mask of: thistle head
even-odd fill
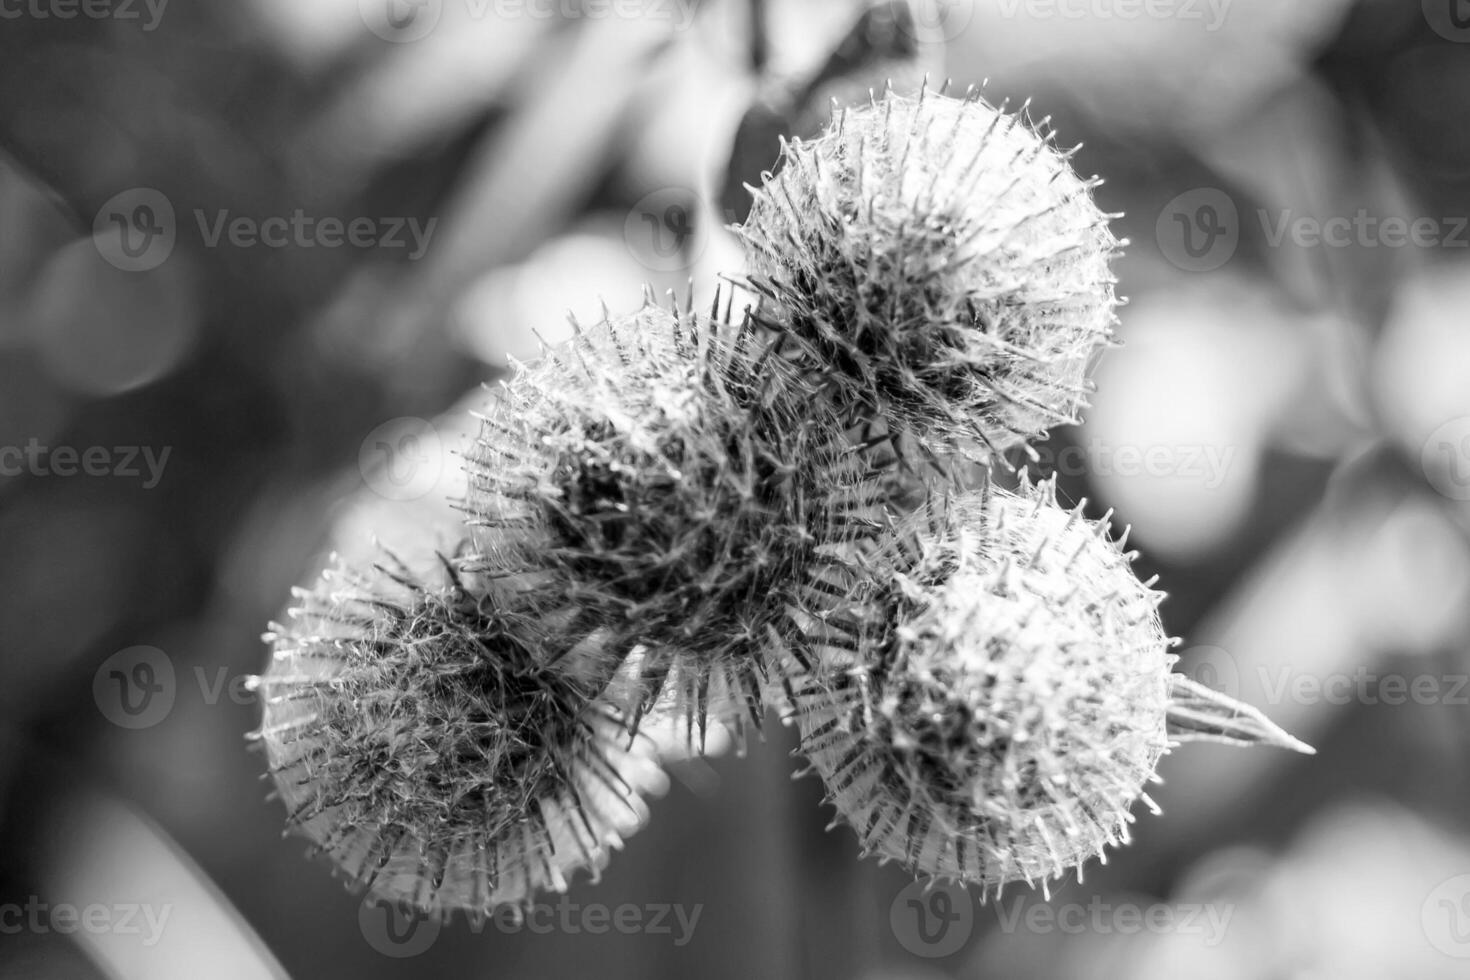
[[[605,696],[627,704],[634,724],[649,710],[681,712],[702,729],[709,714],[736,721],[744,711],[759,724],[766,651],[797,573],[817,547],[858,533],[854,512],[866,499],[863,469],[834,423],[809,409],[813,389],[739,327],[650,305],[631,317],[608,318],[532,369],[521,370],[484,417],[482,433],[466,457],[471,486],[466,504],[486,575],[515,578],[581,639],[575,657],[601,660]]]
[[[270,670],[254,681],[265,709],[256,737],[263,746],[291,829],[309,839],[351,882],[379,898],[437,916],[461,909],[478,918],[506,905],[525,905],[542,889],[562,890],[579,869],[597,875],[610,853],[647,818],[643,795],[662,792],[666,781],[645,741],[628,739],[617,712],[590,700],[580,686],[547,667],[545,649],[553,645],[536,623],[467,588],[453,562],[445,561],[443,581],[426,583],[385,554],[381,563],[362,573],[338,565],[326,573],[315,590],[299,590],[300,605],[265,637],[274,649]]]
[[[795,698],[804,752],[822,777],[841,818],[858,830],[865,849],[922,873],[979,884],[988,892],[1014,880],[1044,881],[1126,839],[1130,812],[1167,748],[1172,654],[1157,612],[1158,597],[1132,574],[1128,559],[1101,526],[1057,506],[1048,486],[1012,494],[997,488],[958,496],[913,518],[881,556],[829,571],[807,608],[826,608],[808,626],[819,664]]]
[[[759,190],[743,228],[750,284],[764,299],[762,321],[787,338],[789,354],[805,368],[830,379],[839,404],[854,418],[877,414],[931,454],[959,452],[988,459],[1044,433],[1050,426],[1075,422],[1086,398],[1088,360],[1110,335],[1116,303],[1109,263],[1118,245],[1091,194],[1095,182],[1079,179],[1049,133],[970,94],[961,100],[930,92],[908,99],[890,93],[868,105],[841,110],[820,139],[786,145],[779,170]]]

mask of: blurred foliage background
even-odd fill
[[[1213,978],[1464,976],[1470,933],[1470,803],[1466,625],[1470,577],[1470,21],[1458,0],[1223,0],[1143,6],[1119,0],[864,4],[818,0],[517,4],[464,0],[217,0],[178,4],[29,2],[0,7],[0,447],[107,448],[107,473],[13,464],[0,479],[0,903],[147,903],[172,909],[162,940],[35,928],[0,934],[0,977],[482,977]],[[859,860],[850,832],[827,833],[816,780],[790,781],[792,736],[775,724],[748,759],[676,763],[674,788],[598,885],[573,887],[571,902],[701,907],[692,937],[444,928],[412,959],[385,955],[371,940],[357,899],[289,839],[244,740],[258,712],[237,680],[264,667],[261,631],[332,549],[402,533],[368,462],[378,441],[457,406],[423,434],[415,500],[451,489],[471,388],[568,333],[568,319],[636,307],[645,283],[704,301],[741,260],[727,231],[783,134],[814,134],[829,109],[889,80],[910,89],[926,74],[1050,116],[1081,171],[1107,176],[1099,198],[1131,245],[1119,265],[1123,346],[1105,355],[1087,423],[1055,435],[1032,466],[1132,527],[1141,573],[1161,575],[1167,626],[1183,638],[1181,668],[1245,698],[1321,751],[1315,759],[1192,745],[1171,756],[1132,846],[1055,893],[1054,902],[1229,907],[1224,939],[1178,930],[1008,928],[987,906],[943,957],[901,929],[905,876]],[[163,652],[172,707],[139,728],[106,708],[109,662],[140,645]],[[298,214],[372,228],[357,245],[293,234],[278,247],[210,229]],[[151,228],[172,231],[133,255],[118,244]],[[1396,243],[1387,218],[1424,233]],[[167,461],[150,485],[143,450]]]

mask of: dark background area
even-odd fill
[[[35,927],[0,933],[0,977],[495,977],[1212,978],[1464,976],[1470,951],[1470,690],[1466,690],[1470,559],[1470,13],[1461,0],[1181,0],[1142,12],[1128,0],[919,2],[913,19],[826,0],[557,5],[424,0],[393,30],[373,0],[99,3],[69,18],[64,0],[0,6],[0,448],[106,449],[92,472],[26,463],[0,479],[0,903],[168,907],[162,938]],[[1050,116],[1080,171],[1107,177],[1098,199],[1131,243],[1119,266],[1123,346],[1104,355],[1086,423],[1055,434],[1035,468],[1059,471],[1065,495],[1130,525],[1142,575],[1158,574],[1185,669],[1258,706],[1320,751],[1318,757],[1185,745],[1165,762],[1157,818],[1140,805],[1134,843],[1053,893],[1054,907],[1104,908],[1078,931],[1008,919],[1023,889],[974,912],[946,953],[905,924],[908,878],[859,858],[849,831],[828,832],[816,780],[791,781],[793,735],[773,724],[747,757],[675,763],[672,790],[597,885],[575,884],[570,903],[700,908],[692,936],[444,926],[414,957],[386,955],[357,899],[290,838],[245,739],[259,712],[238,680],[265,667],[261,632],[332,550],[411,533],[404,512],[452,488],[471,389],[569,332],[566,318],[637,307],[644,282],[707,302],[721,275],[739,276],[737,185],[775,163],[775,132],[813,134],[831,96],[850,101],[886,79],[911,89],[925,73]],[[143,722],[108,705],[110,665],[136,663],[140,646],[166,663],[169,705]],[[371,467],[375,445],[423,435],[407,490]],[[239,217],[255,228],[299,214],[317,230],[271,244],[209,231]],[[1109,910],[1162,908],[1174,925],[1128,931]],[[1190,907],[1230,914],[1222,935],[1183,925]],[[367,220],[359,243],[335,243],[320,222]]]

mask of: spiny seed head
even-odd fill
[[[1109,263],[1118,245],[1092,195],[1093,182],[1080,180],[1048,134],[972,95],[959,99],[924,92],[916,99],[889,94],[865,106],[842,110],[819,140],[788,144],[776,176],[768,176],[742,229],[750,283],[764,299],[760,318],[787,337],[791,356],[808,370],[832,377],[837,400],[854,419],[877,413],[927,451],[990,458],[1057,425],[1075,422],[1086,398],[1088,360],[1110,335],[1116,303]]]
[[[580,640],[572,655],[604,660],[605,696],[628,705],[634,725],[649,710],[682,713],[702,730],[709,713],[734,722],[745,712],[760,722],[766,652],[797,573],[815,548],[862,533],[861,510],[881,494],[868,486],[859,458],[824,413],[810,411],[812,391],[784,362],[755,347],[749,331],[649,305],[633,316],[612,318],[586,331],[535,368],[520,371],[485,417],[482,433],[466,457],[471,480],[467,504],[485,575],[514,579]]]
[[[630,740],[617,713],[588,699],[580,688],[546,667],[543,649],[550,644],[534,622],[470,592],[450,561],[440,582],[423,583],[387,554],[365,574],[337,565],[311,591],[298,591],[302,604],[265,637],[274,647],[270,671],[254,681],[265,709],[257,739],[263,744],[290,827],[328,855],[353,886],[365,887],[377,898],[439,916],[460,909],[480,918],[505,905],[525,905],[542,889],[565,890],[568,877],[585,868],[595,879],[611,852],[647,818],[643,794],[662,792],[666,782],[645,739]]]
[[[1158,597],[1134,577],[1127,558],[1098,525],[1057,506],[1050,486],[1010,493],[997,488],[958,496],[915,516],[879,556],[827,572],[807,603],[817,668],[795,697],[804,751],[823,780],[840,817],[857,829],[865,848],[912,871],[979,884],[988,892],[1014,880],[1044,881],[1126,839],[1129,813],[1166,749],[1172,655],[1157,612]]]

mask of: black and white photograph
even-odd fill
[[[0,0],[0,980],[1458,980],[1470,975],[1470,0]]]

